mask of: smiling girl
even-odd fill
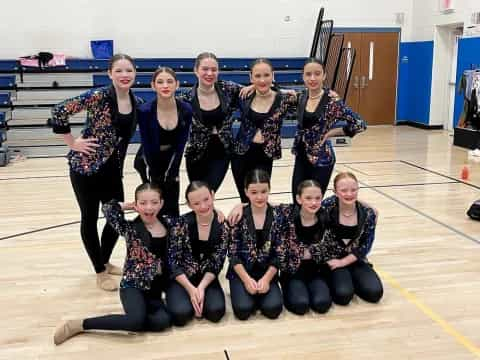
[[[179,194],[180,188],[179,169],[189,132],[192,119],[192,112],[190,104],[175,98],[175,92],[178,87],[178,83],[175,72],[170,68],[161,66],[152,76],[151,86],[157,94],[156,99],[141,106],[139,110],[139,125],[144,156],[148,166],[149,180],[158,184],[163,189],[165,202],[162,213],[174,216],[179,216]]]
[[[131,90],[135,77],[135,68],[133,59],[127,55],[117,53],[109,61],[108,73],[113,85],[91,90],[76,97],[67,100],[55,106],[52,111],[53,132],[61,135],[70,149],[67,156],[70,167],[70,179],[81,213],[80,231],[84,245],[97,275],[97,286],[105,290],[117,290],[117,284],[109,274],[121,275],[121,269],[109,263],[110,256],[117,240],[118,235],[108,223],[104,226],[100,241],[97,228],[99,205],[107,202],[114,198],[123,201],[124,193],[122,180],[123,166],[129,142],[135,130],[137,122],[137,106],[142,100],[135,97]],[[86,110],[86,122],[81,135],[75,139],[70,131],[69,117]]]
[[[125,220],[122,208],[131,209],[129,205],[122,205],[115,200],[104,205],[102,209],[109,224],[125,238],[127,251],[120,288],[120,297],[125,313],[124,315],[107,315],[98,317],[65,321],[57,327],[54,336],[54,343],[58,345],[75,335],[87,330],[159,331],[169,328],[171,320],[162,298],[168,283],[168,275],[166,271],[168,241],[167,240],[168,229],[174,225],[173,220],[166,216],[158,216],[163,204],[160,188],[153,184],[146,183],[137,187],[135,191],[135,200],[133,208],[139,215],[134,221]]]

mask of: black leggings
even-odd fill
[[[85,248],[94,267],[96,273],[104,272],[105,268],[104,264],[108,263],[112,252],[118,238],[118,234],[108,223],[104,226],[100,240],[98,235],[97,224],[99,216],[99,207],[100,203],[105,203],[113,199],[120,201],[124,201],[124,193],[120,168],[114,160],[109,159],[97,173],[89,176],[70,171],[70,179],[81,213],[81,220],[80,227],[81,235]]]
[[[372,267],[372,265],[363,261],[356,261],[356,262],[346,267],[340,268],[330,271],[329,283],[334,303],[341,305],[348,305],[355,293],[361,298],[367,302],[376,303],[383,297],[383,287],[380,279]]]
[[[236,274],[229,282],[232,306],[235,316],[241,320],[246,320],[258,309],[260,309],[261,313],[268,318],[275,319],[279,316],[282,311],[283,306],[282,295],[278,282],[275,278],[271,282],[269,291],[265,294],[260,294],[252,295],[248,293],[241,279]]]
[[[244,179],[248,172],[254,169],[263,169],[271,176],[273,164],[273,159],[266,155],[263,149],[263,144],[252,143],[248,151],[243,155],[234,155],[231,166],[234,179],[242,203],[247,203],[248,201],[244,189]]]
[[[293,173],[292,180],[292,192],[293,202],[296,203],[296,198],[297,188],[299,184],[303,181],[312,179],[318,181],[321,187],[322,194],[325,194],[334,168],[334,163],[330,165],[326,166],[321,166],[317,167],[313,166],[309,160],[308,160],[304,151],[301,151],[296,155],[295,160]]]
[[[177,326],[183,326],[189,322],[194,316],[194,310],[188,292],[177,281],[173,280],[170,284],[166,291],[167,308],[172,317],[173,323]],[[215,278],[205,290],[203,310],[203,317],[212,322],[219,322],[225,313],[225,298],[224,293],[217,278]],[[198,286],[199,281],[192,281],[193,286]]]
[[[164,302],[160,299],[153,298],[145,291],[134,288],[120,288],[120,297],[125,313],[124,315],[109,315],[85,319],[83,322],[83,328],[86,330],[110,330],[139,331],[161,331],[171,326],[171,319],[169,314],[166,309]]]
[[[315,312],[322,313],[326,313],[331,306],[332,300],[328,286],[321,272],[319,272],[315,265],[311,266],[302,262],[300,269],[293,275],[282,274],[281,278],[281,282],[285,305],[288,310],[296,314],[301,315],[305,314],[310,306]]]
[[[141,179],[141,182],[144,183],[148,182],[147,166],[144,158],[143,149],[143,145],[141,145],[138,150],[135,157],[134,162],[134,167],[135,169],[138,173]]]
[[[198,180],[208,183],[213,191],[217,192],[223,181],[225,177],[228,170],[230,160],[225,154],[225,158],[214,158],[204,157],[194,162],[190,158],[186,158],[186,168],[188,177],[190,182]]]

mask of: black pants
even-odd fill
[[[217,135],[212,135],[208,144],[201,158],[193,162],[191,157],[186,157],[186,168],[188,177],[190,182],[199,180],[208,183],[212,190],[216,192],[220,187],[227,173],[230,161],[229,155],[225,151],[223,144]]]
[[[148,182],[147,167],[144,157],[143,152],[143,145],[141,145],[138,150],[135,157],[134,162],[134,167],[135,169],[138,173],[141,179],[141,182],[144,183]]]
[[[167,215],[175,217],[179,217],[179,205],[180,185],[179,181],[169,181],[165,182],[159,178],[152,177],[151,180],[152,182],[157,184],[162,190],[162,195],[164,202],[162,209],[160,211],[160,215]]]
[[[98,235],[97,224],[99,216],[99,207],[100,203],[105,203],[113,199],[120,201],[124,201],[124,193],[120,169],[114,158],[115,153],[102,167],[97,173],[89,176],[70,171],[70,178],[75,195],[81,211],[81,221],[80,226],[81,236],[86,250],[97,274],[103,272],[105,268],[104,264],[108,263],[112,252],[118,238],[118,234],[115,231],[108,223],[104,226],[100,240]]]
[[[315,312],[322,313],[326,313],[331,306],[332,300],[328,286],[323,275],[313,261],[303,261],[296,273],[291,275],[287,274],[282,274],[280,279],[284,298],[285,306],[288,310],[296,314],[301,315],[305,314],[310,306]]]
[[[234,155],[232,159],[232,171],[237,190],[240,196],[242,203],[247,203],[248,201],[244,189],[244,179],[248,172],[254,169],[263,169],[271,176],[273,164],[273,159],[266,155],[263,149],[263,144],[252,143],[248,151],[243,155]]]
[[[326,166],[321,166],[317,167],[313,166],[309,160],[308,160],[304,151],[301,151],[296,155],[295,160],[293,173],[292,180],[292,190],[293,202],[296,203],[296,199],[297,189],[298,185],[303,181],[312,179],[318,181],[321,187],[322,194],[325,194],[334,168],[334,164]]]
[[[177,281],[173,280],[167,289],[166,293],[167,307],[170,314],[171,314],[173,323],[177,326],[183,326],[193,318],[194,314],[194,310],[188,293],[183,286],[178,283]],[[203,310],[203,317],[213,322],[219,322],[225,313],[225,298],[224,293],[217,278],[215,278],[205,290]],[[197,279],[189,279],[195,287],[201,281],[194,281]]]
[[[258,308],[263,315],[271,319],[276,319],[280,314],[283,307],[282,295],[277,278],[273,279],[270,284],[270,290],[265,294],[258,294],[252,295],[248,293],[241,279],[236,275],[229,281],[232,306],[235,316],[241,320],[247,320]]]
[[[333,300],[336,304],[343,305],[348,305],[355,293],[361,298],[367,302],[376,303],[383,297],[383,287],[380,279],[370,264],[363,261],[358,261],[346,267],[338,268],[329,273],[329,284]]]
[[[83,328],[86,330],[113,330],[136,331],[161,331],[171,326],[171,318],[166,309],[164,302],[160,299],[149,296],[148,292],[134,288],[122,288],[120,291],[120,297],[125,313],[124,315],[109,315],[85,319],[83,322]]]

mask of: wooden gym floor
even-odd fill
[[[227,359],[456,359],[472,359],[480,357],[480,223],[469,220],[464,214],[471,202],[480,197],[480,165],[468,160],[466,150],[452,146],[452,137],[446,132],[387,126],[372,127],[354,139],[351,147],[337,148],[337,169],[354,171],[361,183],[360,197],[376,207],[381,212],[374,247],[370,257],[384,282],[385,294],[379,305],[368,304],[356,298],[348,307],[335,306],[325,315],[309,313],[302,317],[284,311],[278,320],[271,321],[259,315],[246,322],[236,320],[231,311],[228,288],[223,273],[221,277],[227,296],[227,315],[218,325],[197,319],[184,328],[175,328],[159,334],[90,333],[78,336],[58,347],[53,346],[53,330],[60,320],[112,313],[122,311],[117,293],[107,293],[96,288],[94,275],[79,236],[79,214],[69,182],[66,161],[62,158],[30,159],[16,162],[0,170],[0,307],[1,311],[0,344],[0,359]],[[284,157],[275,163],[271,202],[290,202],[290,178],[292,170],[292,157],[288,149],[284,149]],[[217,207],[226,212],[238,201],[230,172],[217,196]],[[132,156],[127,161],[125,182],[128,200],[139,179],[132,168]],[[123,261],[124,244],[120,238],[112,261],[119,264]],[[470,178],[466,183],[458,179],[465,163],[470,166]],[[182,170],[182,188],[187,183]]]

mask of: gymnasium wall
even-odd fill
[[[413,0],[324,0],[244,0],[240,1],[216,0],[153,1],[149,0],[124,1],[112,0],[82,0],[70,1],[60,0],[38,1],[26,0],[2,2],[0,29],[1,36],[0,59],[13,58],[34,53],[41,50],[64,53],[73,57],[91,57],[89,42],[93,39],[114,39],[115,50],[128,53],[136,57],[192,57],[201,51],[210,50],[222,57],[234,57],[277,56],[288,57],[305,56],[309,52],[318,11],[321,6],[326,7],[326,17],[335,20],[335,26],[348,27],[399,27],[395,22],[395,12],[405,12],[405,23],[402,30],[402,36],[407,42],[411,36],[411,23]]]
[[[411,121],[426,125],[442,125],[444,120],[438,117],[440,113],[438,109],[444,105],[445,98],[437,98],[432,95],[432,91],[447,86],[446,76],[441,79],[432,79],[434,62],[443,59],[433,59],[435,48],[434,41],[438,26],[457,23],[464,25],[465,35],[471,31],[467,28],[471,25],[471,13],[480,11],[480,0],[454,0],[455,11],[448,14],[442,14],[439,10],[439,0],[424,0],[420,1],[413,1],[412,15],[411,36],[410,40],[404,40],[400,47],[399,66],[399,79],[397,97],[397,121]],[[464,69],[469,68],[471,63],[480,63],[479,39],[480,32],[471,38],[460,39],[457,66],[457,82]],[[454,125],[457,124],[463,103],[463,98],[457,94],[455,101]],[[444,44],[437,44],[437,46],[444,46]]]

